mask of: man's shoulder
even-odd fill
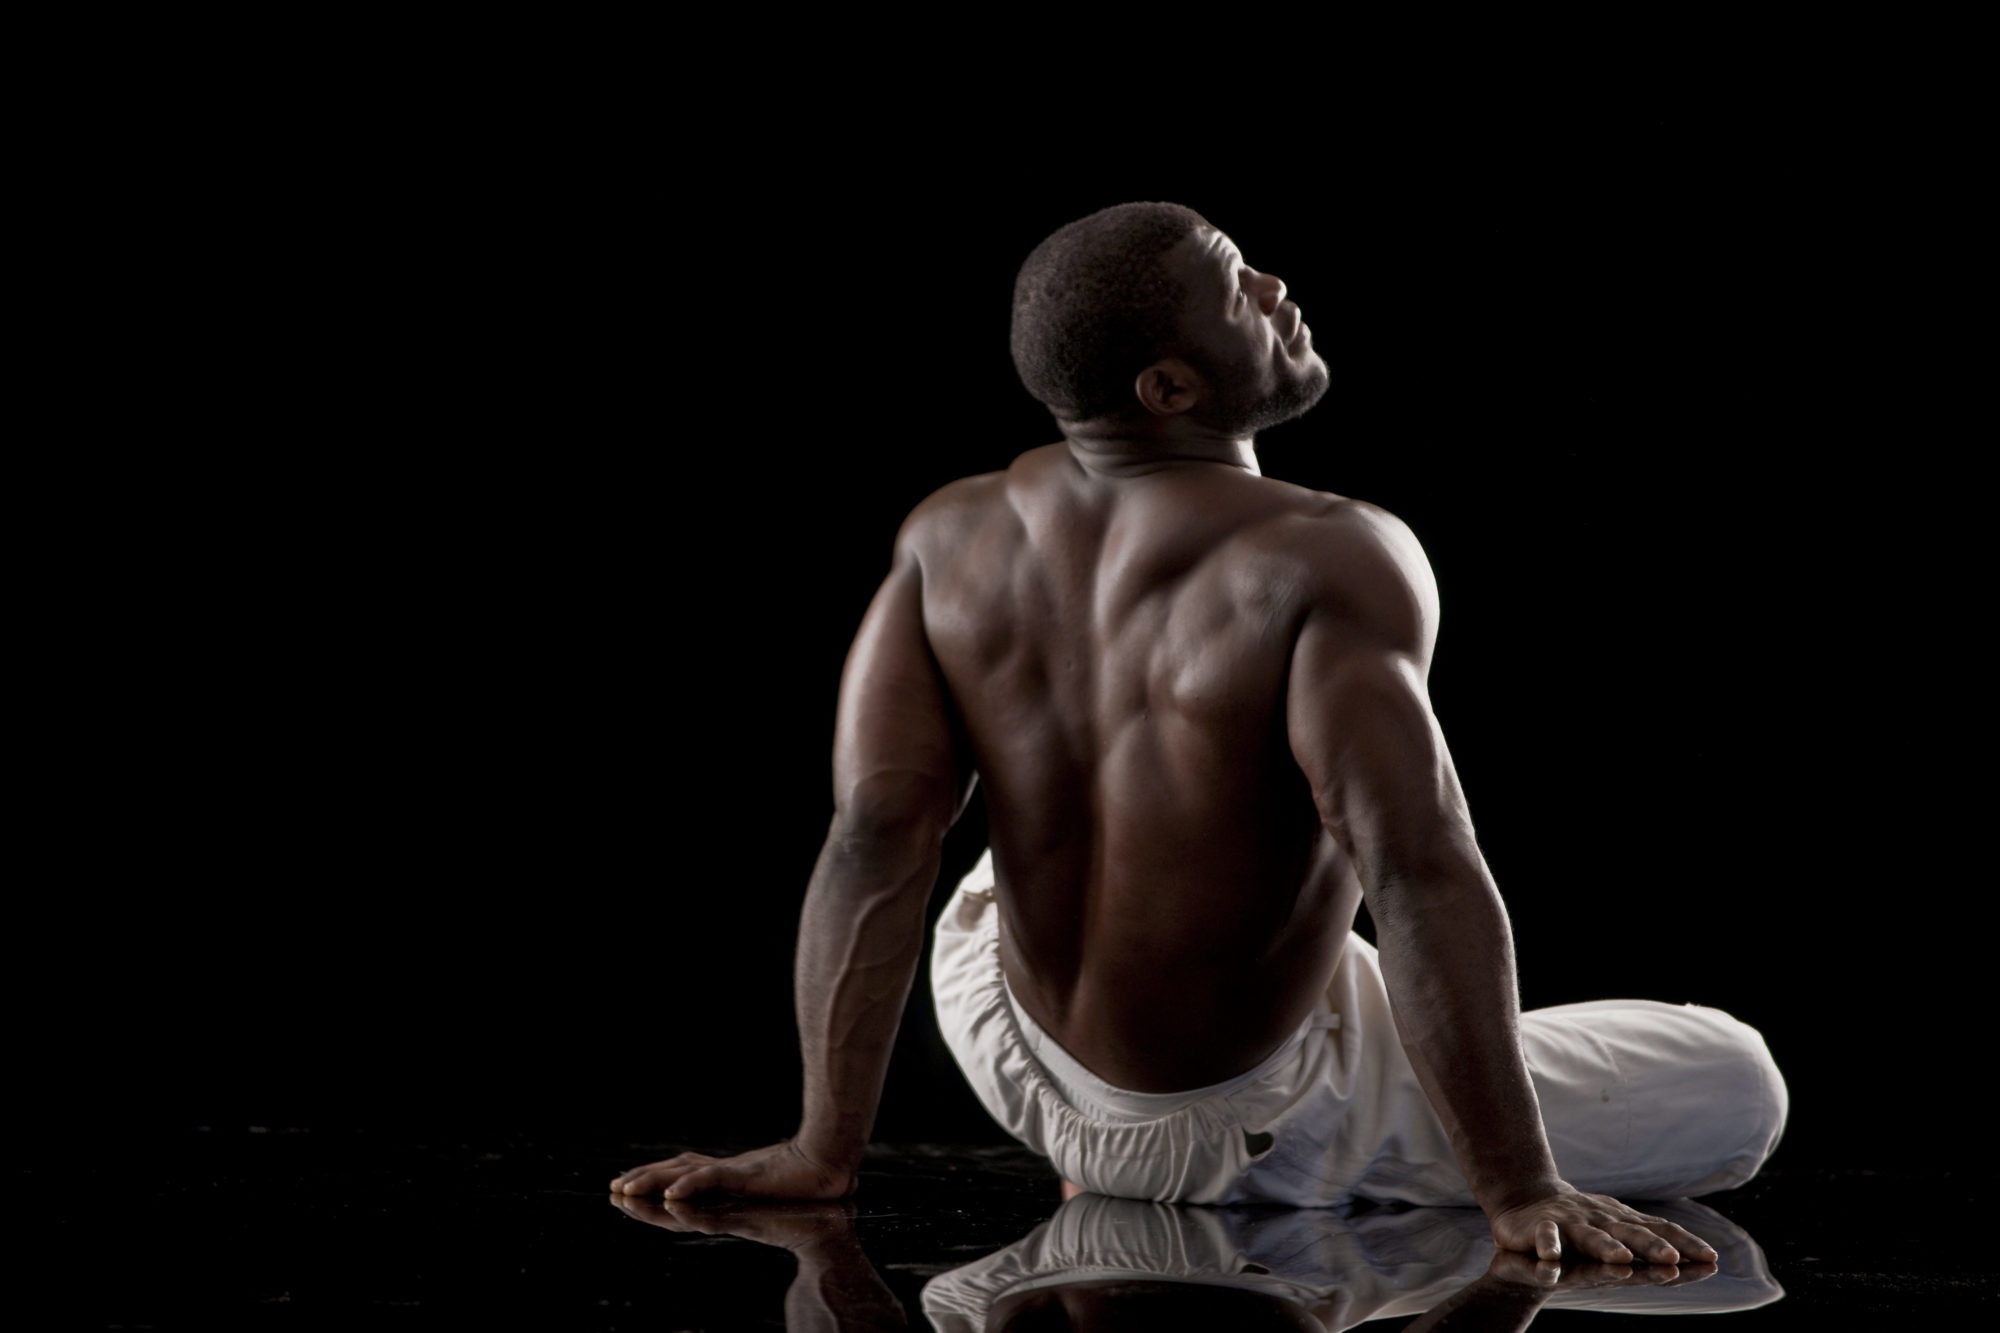
[[[910,513],[907,523],[925,526],[948,524],[985,511],[1003,499],[1007,475],[1006,471],[996,471],[959,478],[941,487],[923,499]]]
[[[914,507],[906,519],[899,535],[899,545],[921,549],[960,544],[982,525],[1013,511],[1010,489],[1053,462],[1051,451],[1060,449],[1059,445],[1033,449],[1019,456],[1007,469],[967,476],[945,484]]]
[[[1293,554],[1314,576],[1336,579],[1411,575],[1413,566],[1429,570],[1420,545],[1408,525],[1391,512],[1369,502],[1326,492],[1312,491],[1280,482],[1266,484],[1285,488],[1285,505],[1267,521],[1246,530],[1243,536],[1259,545]]]
[[[1350,623],[1359,622],[1399,640],[1424,636],[1437,618],[1437,594],[1433,572],[1418,540],[1406,523],[1389,511],[1365,501],[1322,492],[1305,492],[1285,513],[1245,535],[1278,560],[1300,597],[1307,616],[1331,616]]]
[[[1416,567],[1428,572],[1428,563],[1413,532],[1397,515],[1366,501],[1329,496],[1334,502],[1316,517],[1314,546],[1324,554],[1339,557],[1338,564],[1364,572],[1409,576]]]
[[[915,553],[948,549],[963,542],[993,515],[997,506],[1004,504],[1005,472],[995,472],[960,478],[939,488],[914,507],[904,521],[897,537],[898,550]]]

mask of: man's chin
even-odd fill
[[[1330,385],[1330,377],[1321,365],[1319,374],[1282,387],[1255,404],[1245,405],[1240,418],[1243,424],[1237,433],[1252,434],[1283,424],[1304,415],[1324,397]]]

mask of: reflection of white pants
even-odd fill
[[[1132,1198],[1199,1203],[1267,1202],[1316,1207],[1352,1196],[1429,1205],[1473,1204],[1444,1130],[1401,1047],[1373,946],[1353,936],[1326,992],[1326,1006],[1256,1069],[1214,1087],[1173,1094],[1136,1094],[1107,1085],[1071,1057],[1014,1004],[1001,972],[990,853],[957,888],[936,928],[931,981],[940,1027],[978,1097],[1005,1129],[1050,1160],[1062,1177],[1092,1192]],[[1755,1173],[1777,1142],[1788,1110],[1785,1085],[1758,1033],[1716,1009],[1617,999],[1531,1011],[1521,1016],[1522,1043],[1558,1169],[1576,1187],[1631,1199],[1693,1196],[1738,1185]]]
[[[1116,1280],[1193,1283],[1232,1288],[1303,1309],[1298,1328],[1347,1330],[1369,1321],[1411,1317],[1435,1307],[1485,1274],[1495,1247],[1484,1215],[1469,1208],[1374,1208],[1365,1210],[1273,1208],[1225,1209],[1182,1207],[1086,1194],[1069,1200],[1028,1236],[995,1253],[934,1278],[922,1289],[922,1307],[936,1333],[984,1333],[999,1301],[1080,1283]],[[1716,1271],[1699,1281],[1666,1285],[1598,1286],[1564,1284],[1548,1295],[1547,1306],[1646,1315],[1723,1313],[1762,1306],[1784,1296],[1758,1246],[1742,1229],[1700,1203],[1680,1200],[1649,1203],[1647,1207],[1699,1236],[1719,1251]]]

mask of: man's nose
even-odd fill
[[[1251,270],[1248,281],[1254,296],[1266,316],[1274,315],[1288,293],[1285,284],[1277,276]]]

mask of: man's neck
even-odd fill
[[[1064,426],[1066,443],[1079,464],[1093,472],[1122,475],[1152,471],[1163,465],[1197,462],[1218,463],[1262,475],[1252,436],[1224,436],[1188,431],[1143,435],[1102,428],[1102,423],[1058,423]]]

